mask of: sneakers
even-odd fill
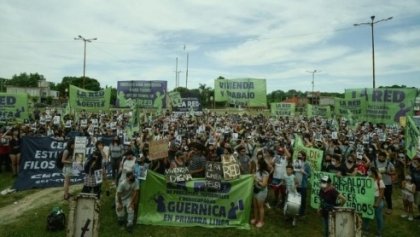
[[[387,213],[388,215],[392,214],[392,209],[387,209],[386,211],[386,215]]]
[[[296,226],[296,217],[293,217],[292,225],[293,227]]]
[[[253,225],[255,225],[257,222],[257,220],[255,219],[253,219],[249,222]]]
[[[409,221],[413,221],[413,216],[410,215],[408,218]]]
[[[269,203],[267,202],[266,201],[265,206],[268,208],[266,209],[271,209],[271,207]]]
[[[406,214],[401,214],[401,218],[405,218],[409,215]]]
[[[257,228],[260,228],[264,226],[264,223],[262,222],[258,222],[256,225]]]

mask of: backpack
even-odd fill
[[[63,169],[64,165],[62,161],[62,157],[64,152],[64,150],[60,152],[59,152],[56,158],[55,162],[56,168],[61,169],[59,170]]]
[[[62,209],[55,207],[48,216],[47,219],[47,230],[51,231],[55,231],[64,230],[65,228],[65,219],[66,221],[65,215]]]

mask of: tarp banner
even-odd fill
[[[167,81],[155,81],[137,80],[135,81],[118,81],[117,88],[117,99],[119,107],[131,107],[133,102],[136,101],[139,108],[146,108],[155,109],[159,110],[166,107],[166,99],[167,85]]]
[[[191,181],[174,184],[166,182],[165,176],[161,175],[149,170],[146,180],[141,184],[141,192],[138,223],[152,225],[179,226],[185,227],[198,226],[209,228],[221,228],[232,227],[242,229],[249,229],[249,219],[250,215],[253,189],[253,179],[251,175],[244,175],[240,178],[235,180],[222,182],[222,186],[220,190],[216,190],[212,188],[206,189],[206,179],[194,179]]]
[[[200,102],[198,98],[193,97],[190,97],[186,98],[182,98],[180,106],[176,107],[176,106],[173,107],[173,111],[180,112],[200,111],[202,111],[201,103]]]
[[[295,115],[296,105],[293,103],[272,103],[270,104],[271,114],[273,116],[293,116]]]
[[[230,104],[245,106],[250,107],[267,107],[266,88],[266,79],[215,79],[215,102],[227,102]]]
[[[108,110],[110,106],[111,88],[106,88],[105,90],[95,91],[86,90],[75,86],[74,85],[70,85],[69,99],[70,107],[76,110],[85,110],[95,112],[103,111]]]
[[[375,193],[374,180],[371,178],[363,176],[346,176],[338,177],[336,174],[323,172],[314,172],[311,178],[311,207],[317,209],[319,208],[320,204],[319,194],[320,188],[320,181],[323,176],[327,175],[332,179],[332,184],[347,200],[344,207],[349,208],[353,208],[357,213],[361,214],[362,217],[372,219],[374,218],[374,205]]]
[[[379,88],[375,89],[371,88],[366,88],[362,89],[345,89],[345,100],[362,100],[361,106],[363,118],[366,121],[374,123],[383,123],[387,124],[398,123],[400,122],[400,117],[413,115],[413,109],[417,92],[417,88]]]
[[[21,122],[23,122],[23,120],[28,119],[28,95],[22,93],[16,94],[4,93],[0,93],[0,121],[10,121],[17,120]]]

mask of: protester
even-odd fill
[[[120,140],[118,137],[114,137],[111,144],[109,148],[110,153],[110,157],[112,172],[112,177],[115,182],[117,177],[120,165],[121,159],[122,161],[123,149],[124,149],[122,145],[120,144]]]
[[[392,192],[393,188],[392,184],[391,175],[395,174],[395,170],[394,166],[391,161],[386,158],[387,154],[383,151],[379,151],[378,155],[377,160],[375,163],[376,168],[377,168],[380,173],[382,178],[385,185],[385,194],[384,194],[387,206],[386,214],[391,214],[392,212],[393,207],[392,202]]]
[[[321,183],[320,185],[321,189],[319,192],[320,204],[319,213],[321,214],[323,223],[323,236],[327,237],[331,236],[329,234],[329,214],[336,206],[337,208],[337,201],[339,201],[339,205],[341,206],[345,204],[346,200],[346,198],[336,190],[336,189],[331,183],[331,179],[327,176],[323,176],[321,179]]]
[[[124,155],[124,156],[120,165],[119,171],[117,179],[118,179],[118,184],[122,183],[126,178],[126,174],[129,172],[133,172],[136,160],[132,151],[130,150],[128,150]]]
[[[254,191],[253,200],[254,216],[252,220],[251,219],[251,224],[255,225],[258,229],[264,226],[264,217],[265,213],[264,208],[264,204],[267,197],[268,192],[267,187],[269,175],[269,171],[268,166],[264,159],[258,159],[258,166],[257,171],[254,176]]]
[[[70,182],[70,180],[73,175],[73,162],[74,144],[74,140],[72,139],[67,142],[66,147],[62,155],[61,162],[62,160],[63,166],[64,186],[64,199],[67,200],[72,196],[69,192]]]
[[[103,159],[101,152],[99,150],[95,150],[90,159],[85,163],[84,170],[85,174],[84,179],[84,185],[81,192],[84,193],[92,193],[96,194],[97,197],[100,198],[101,190],[101,186],[104,174],[105,168],[104,170],[103,161],[102,163]]]
[[[412,178],[412,182],[413,182],[416,188],[415,193],[414,205],[416,205],[419,212],[420,212],[420,157],[418,156],[414,158],[410,166],[410,174]],[[420,219],[420,215],[419,215],[414,218],[416,219]]]
[[[9,140],[10,152],[9,154],[11,162],[13,176],[17,176],[19,172],[20,163],[21,153],[20,146],[21,148],[21,139],[20,128],[19,128],[16,130],[12,131],[12,135],[10,139]]]
[[[375,194],[374,208],[375,208],[374,216],[376,224],[376,235],[377,237],[381,237],[384,227],[384,219],[383,215],[384,201],[384,191],[386,187],[379,171],[376,167],[371,167],[369,171],[370,175],[368,175],[374,179]],[[366,218],[363,219],[363,224],[362,228],[364,233],[368,234],[369,230],[369,220]]]
[[[138,199],[138,195],[139,185],[132,171],[126,172],[126,179],[119,184],[116,191],[116,213],[118,217],[118,222],[121,226],[125,224],[125,215],[127,215],[126,221],[127,219],[126,227],[128,232],[132,232],[134,223],[133,224],[135,210],[137,203]]]
[[[408,217],[408,220],[411,221],[413,220],[413,210],[414,196],[416,188],[416,185],[412,182],[411,178],[412,179],[410,175],[407,175],[401,186],[403,205],[405,213],[400,216],[404,218]]]
[[[293,195],[297,195],[297,186],[299,185],[299,181],[297,177],[295,176],[294,172],[294,168],[292,165],[288,165],[287,167],[286,165],[286,174],[284,178],[284,181],[286,189],[286,200],[288,200],[289,196]],[[290,218],[292,218],[292,226],[296,226],[296,215],[294,215]],[[285,208],[285,215],[287,210]]]
[[[311,175],[311,169],[310,165],[306,162],[306,155],[305,153],[300,151],[298,154],[298,158],[297,161],[295,161],[293,165],[295,174],[296,177],[298,182],[297,186],[297,190],[300,194],[301,196],[301,206],[299,211],[299,215],[301,216],[305,215],[306,208],[307,190],[309,183],[309,179]]]

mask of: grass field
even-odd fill
[[[299,220],[296,227],[292,227],[290,222],[285,221],[281,209],[275,208],[266,211],[266,223],[264,227],[260,229],[253,227],[249,230],[238,230],[229,228],[223,229],[210,229],[198,227],[183,228],[175,227],[136,225],[133,234],[127,233],[125,229],[117,225],[115,212],[112,206],[114,190],[110,190],[112,194],[108,196],[104,194],[101,199],[100,220],[100,237],[136,236],[153,237],[203,236],[210,237],[222,237],[257,236],[280,236],[284,237],[295,236],[310,236],[312,237],[321,236],[321,222],[320,218],[313,209],[309,208],[306,216]],[[65,231],[57,232],[48,232],[46,229],[46,217],[53,207],[58,206],[62,207],[66,213],[68,213],[69,205],[67,201],[63,201],[61,197],[62,193],[55,189],[50,195],[59,195],[60,198],[45,205],[40,206],[34,209],[22,212],[20,216],[8,224],[0,224],[0,237],[41,236],[66,236]],[[410,221],[400,218],[401,208],[400,194],[398,189],[394,190],[394,214],[385,216],[385,231],[384,236],[396,236],[400,237],[409,236],[420,236],[420,220]],[[0,213],[9,205],[19,205],[19,201],[27,195],[34,195],[41,190],[30,190],[11,194],[4,196],[0,196]],[[10,174],[1,173],[0,176],[0,187],[3,189],[12,184],[13,180],[9,178]],[[372,234],[375,228],[375,225],[372,220],[371,224]],[[0,223],[4,223],[1,219]]]

